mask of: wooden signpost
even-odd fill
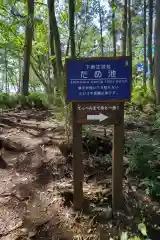
[[[82,137],[82,124],[94,124],[107,126],[111,124],[114,125],[113,147],[112,158],[113,158],[112,165],[112,207],[113,211],[120,209],[122,205],[123,166],[124,136],[124,102],[129,101],[131,94],[131,84],[132,76],[131,61],[130,57],[113,57],[111,58],[93,58],[71,59],[66,59],[66,88],[67,86],[66,99],[68,102],[72,102],[73,141],[73,170],[74,204],[75,209],[80,210],[83,204],[83,183],[84,171],[83,160]]]
[[[80,124],[90,124],[107,125],[114,124],[120,120],[119,117],[119,104],[113,103],[107,103],[103,102],[97,103],[89,103],[77,102],[76,107],[77,120],[76,122]]]

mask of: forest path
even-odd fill
[[[37,233],[38,235],[36,228],[50,220],[50,225],[56,226],[59,221],[56,216],[62,209],[62,197],[57,195],[57,189],[67,183],[64,177],[65,171],[63,168],[65,159],[58,148],[52,142],[58,142],[63,140],[64,130],[63,123],[59,124],[57,121],[50,117],[50,113],[45,111],[29,110],[24,110],[22,111],[3,111],[0,120],[0,139],[4,149],[2,155],[3,160],[8,164],[8,167],[1,166],[0,173],[0,235],[2,240],[13,239],[21,239],[18,237],[23,236],[23,239],[33,238]],[[57,231],[54,229],[55,236],[59,234],[63,235],[57,226]],[[53,216],[55,221],[52,222]]]
[[[153,230],[152,226],[156,223],[160,222],[159,204],[155,202],[151,202],[151,198],[144,196],[143,191],[138,191],[139,180],[134,176],[126,176],[124,182],[124,188],[126,207],[123,214],[117,215],[113,220],[110,214],[111,198],[111,160],[106,158],[106,154],[110,154],[112,150],[111,142],[112,132],[108,129],[108,135],[105,139],[103,136],[103,128],[100,127],[93,129],[94,137],[89,142],[85,135],[83,139],[85,142],[84,149],[87,144],[84,162],[85,168],[85,179],[84,184],[85,206],[87,212],[89,203],[91,211],[81,215],[74,212],[72,208],[73,197],[72,190],[72,165],[71,146],[63,144],[64,138],[64,122],[59,122],[47,111],[40,111],[32,109],[32,110],[3,111],[0,117],[0,143],[3,148],[2,158],[6,162],[8,166],[0,165],[0,236],[2,240],[36,240],[43,239],[47,240],[58,239],[64,240],[71,239],[78,239],[79,234],[84,237],[80,239],[99,239],[99,223],[105,226],[105,239],[111,235],[117,235],[120,228],[122,230],[128,226],[134,230],[136,225],[141,219],[139,206],[137,202],[147,206],[147,221],[151,223],[152,236],[158,234],[159,236],[159,230]],[[146,132],[150,124],[138,123],[127,121],[125,127],[128,137],[133,130],[139,128]],[[103,229],[101,229],[101,235],[103,235]],[[152,240],[157,239],[153,237]],[[136,217],[135,221],[132,220]]]

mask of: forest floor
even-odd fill
[[[111,213],[111,195],[112,191],[111,186],[112,181],[111,172],[112,129],[108,128],[106,137],[103,136],[104,132],[102,127],[94,127],[90,133],[90,138],[85,136],[83,138],[87,147],[84,160],[85,172],[84,187],[85,205],[84,210],[80,213],[74,211],[72,207],[73,203],[72,184],[72,165],[71,146],[63,145],[64,137],[64,122],[59,122],[47,111],[33,110],[16,110],[2,111],[0,118],[0,138],[4,148],[2,158],[7,162],[8,166],[4,164],[0,165],[0,240],[41,240],[64,239],[108,239],[112,237],[117,240],[119,235],[123,230],[132,233],[137,233],[137,225],[145,219],[146,224],[149,237],[153,240],[160,240],[160,201],[147,196],[142,188],[139,184],[139,179],[135,173],[131,174],[127,172],[128,166],[127,157],[124,155],[124,196],[125,202],[123,211],[119,212],[113,217]],[[124,138],[131,138],[136,131],[140,131],[144,134],[148,134],[151,124],[150,115],[143,113],[140,120],[139,118],[130,119],[131,113],[125,123],[126,132]]]

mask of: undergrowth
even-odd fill
[[[138,227],[139,235],[135,236],[130,236],[128,232],[122,232],[121,237],[120,235],[120,240],[152,240],[150,239],[149,238],[147,233],[147,229],[145,224],[144,223],[140,223],[139,225],[138,223]],[[109,240],[115,240],[113,239],[109,238],[111,239]]]
[[[134,84],[132,90],[132,102],[138,105],[144,105],[150,103],[154,103],[156,102],[155,97],[155,96],[152,92],[152,95],[149,90],[142,85],[143,84],[137,83],[139,84]]]
[[[65,98],[64,94],[63,94],[57,90],[52,94],[48,94],[43,92],[32,92],[26,97],[25,97],[20,94],[10,94],[1,92],[0,95],[0,108],[14,108],[19,106],[26,107],[44,108],[48,108],[51,106],[62,107],[66,106],[66,103],[64,99]],[[154,97],[150,96],[150,95],[149,91],[144,88],[142,84],[138,83],[133,84],[132,92],[132,96],[131,103],[128,104],[128,106],[131,106],[131,104],[134,104],[138,106],[143,106],[149,103],[155,103],[155,101]]]
[[[3,109],[8,109],[20,107],[25,108],[27,107],[30,108],[45,109],[49,107],[49,103],[46,95],[42,93],[31,93],[27,96],[25,97],[19,94],[14,94],[0,93],[0,108]]]
[[[139,132],[137,132],[132,135],[132,138],[129,138],[126,144],[126,146],[129,150],[127,155],[128,159],[129,169],[130,172],[136,172],[136,175],[139,176],[140,180],[140,187],[144,188],[145,191],[147,195],[150,195],[156,198],[160,198],[160,158],[160,145],[158,141],[150,137],[149,136]]]

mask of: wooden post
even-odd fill
[[[83,187],[84,173],[83,158],[83,154],[82,135],[82,125],[77,123],[76,124],[77,116],[76,103],[72,103],[72,124],[73,130],[72,128],[73,134],[73,178],[74,198],[74,202],[73,200],[75,210],[79,210],[82,208],[83,202]]]
[[[124,103],[120,103],[119,105],[120,107],[119,112],[120,110],[120,119],[119,123],[115,124],[114,127],[113,146],[113,150],[112,155],[113,153],[112,166],[112,206],[113,212],[117,211],[118,210],[122,207],[123,201],[123,195],[122,191],[123,187],[123,163],[124,143]]]

